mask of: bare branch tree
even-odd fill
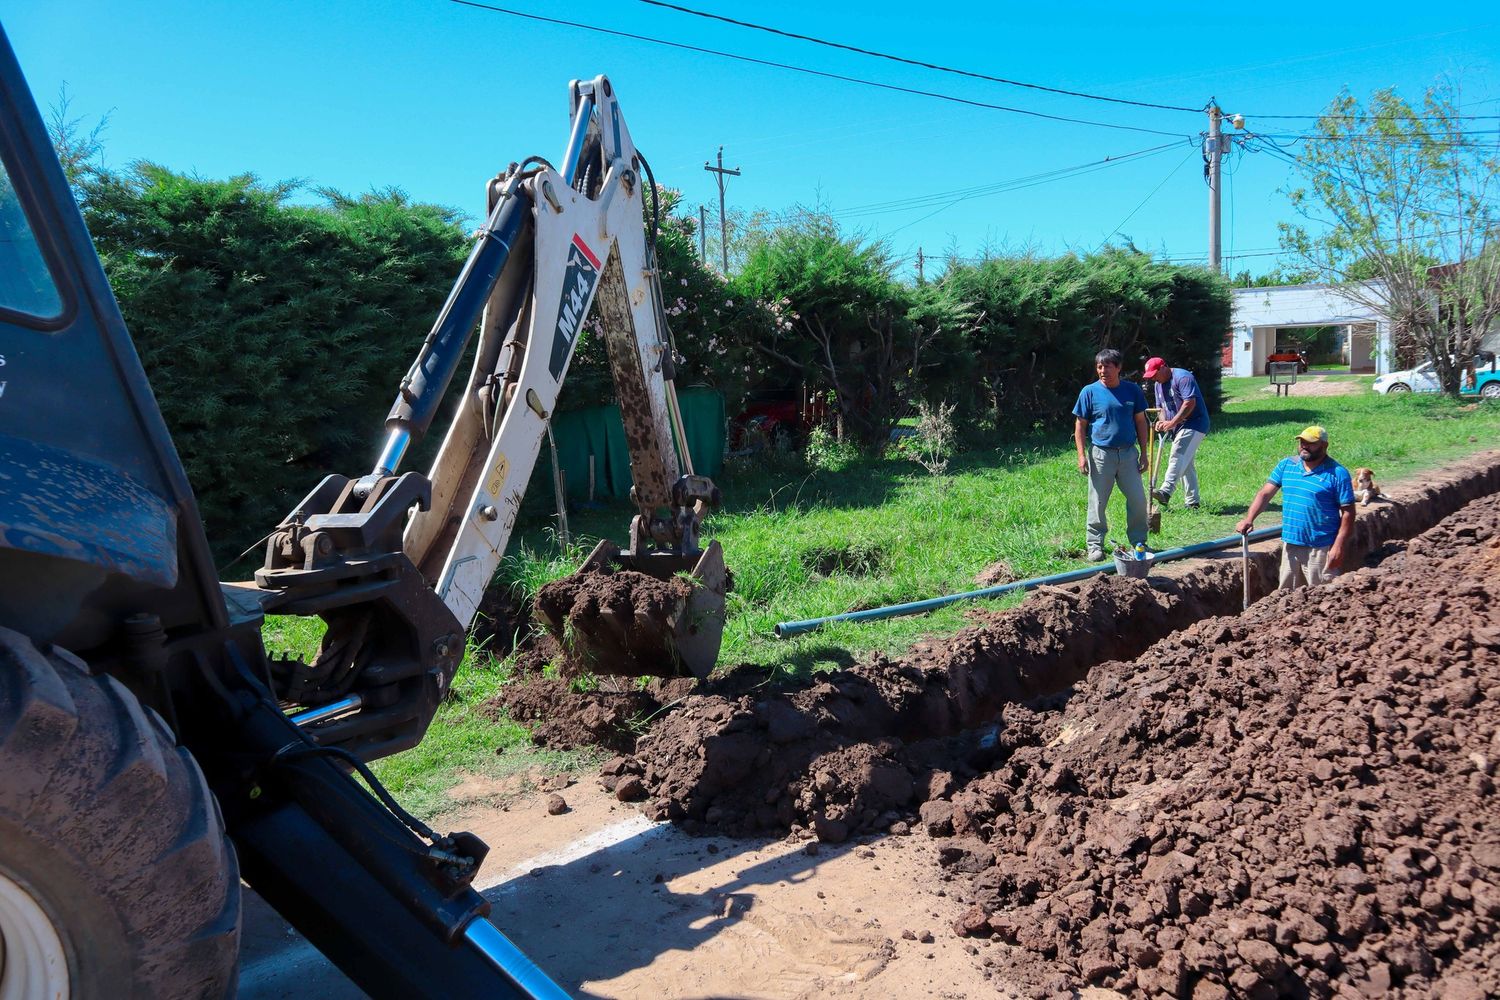
[[[1500,142],[1484,140],[1465,129],[1455,86],[1444,82],[1429,88],[1418,108],[1388,89],[1376,92],[1365,106],[1345,91],[1332,101],[1295,156],[1305,185],[1289,192],[1300,222],[1281,224],[1282,245],[1323,281],[1343,285],[1348,297],[1388,316],[1399,345],[1411,347],[1433,361],[1443,391],[1457,395],[1466,367],[1500,316],[1500,238],[1495,197],[1500,171]]]

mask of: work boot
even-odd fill
[[[1088,549],[1087,556],[1088,561],[1094,563],[1103,562],[1106,558],[1105,552],[1101,549]]]
[[[1170,499],[1170,493],[1158,488],[1151,490],[1151,495],[1161,506],[1166,506]]]

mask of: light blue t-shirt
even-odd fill
[[[1268,482],[1282,489],[1282,537],[1286,543],[1323,549],[1332,545],[1338,533],[1342,506],[1352,506],[1355,498],[1350,474],[1342,465],[1327,457],[1310,471],[1305,470],[1300,456],[1282,459],[1270,475]]]
[[[1147,408],[1145,396],[1140,387],[1132,382],[1122,380],[1114,389],[1107,388],[1101,381],[1092,382],[1083,388],[1073,410],[1074,417],[1090,422],[1090,441],[1100,448],[1123,448],[1137,444],[1138,438],[1134,420],[1136,414],[1144,413]]]
[[[1182,426],[1197,432],[1208,433],[1210,425],[1206,403],[1195,376],[1187,369],[1171,368],[1171,380],[1165,385],[1158,382],[1154,383],[1158,407],[1163,411],[1164,419],[1172,420],[1190,397],[1195,400],[1195,408]]]

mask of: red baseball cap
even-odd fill
[[[1166,367],[1166,363],[1164,359],[1159,357],[1152,357],[1147,360],[1144,370],[1144,378],[1154,378],[1160,371]]]

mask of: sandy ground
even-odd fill
[[[1289,387],[1289,396],[1329,396],[1356,395],[1370,392],[1371,379],[1351,379],[1346,376],[1339,378],[1332,378],[1324,375],[1307,374],[1298,376],[1297,382]],[[1275,387],[1268,384],[1261,388],[1260,392],[1270,394],[1276,391]]]
[[[948,895],[936,858],[937,845],[925,835],[888,836],[832,846],[803,841],[691,838],[667,823],[651,823],[587,779],[560,792],[571,808],[560,816],[547,815],[545,791],[517,799],[508,808],[480,807],[451,816],[443,828],[470,829],[492,845],[479,885],[495,907],[491,919],[573,996],[594,998],[855,998],[1009,996],[1004,982],[986,979],[977,957],[994,944],[957,939],[949,928],[963,908]],[[258,898],[247,894],[240,995],[247,1000],[317,997],[338,1000],[365,996]],[[470,781],[469,794],[483,792]]]

